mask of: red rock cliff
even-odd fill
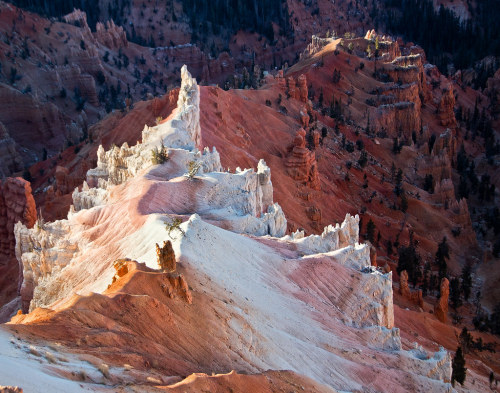
[[[19,221],[32,228],[37,219],[36,207],[29,182],[21,178],[7,178],[4,182],[0,182],[0,305],[4,304],[16,296],[19,284],[22,277],[22,271],[19,271],[18,263],[15,257],[15,248],[14,225]]]

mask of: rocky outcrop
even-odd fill
[[[9,256],[15,256],[15,248],[14,225],[20,221],[28,227],[32,228],[37,220],[37,216],[35,202],[33,197],[30,183],[23,179],[19,178],[8,178],[2,183],[0,180],[0,253]]]
[[[287,82],[284,76],[284,72],[283,70],[279,70],[275,78],[281,91],[285,91],[286,90]]]
[[[451,165],[451,161],[447,150],[443,150],[438,154],[433,154],[429,155],[425,153],[419,157],[418,162],[419,171],[424,177],[426,173],[427,174],[431,174],[435,183],[437,184],[444,180],[451,179],[452,171]],[[427,144],[423,144],[421,149],[428,153],[428,148]]]
[[[431,154],[435,156],[442,154],[447,154],[451,164],[451,162],[456,155],[457,146],[457,137],[455,132],[448,128],[437,137],[432,150]]]
[[[221,167],[219,154],[214,148],[211,153],[207,148],[201,153],[196,149],[200,144],[201,139],[200,122],[200,110],[199,106],[200,94],[196,81],[184,66],[181,71],[181,86],[174,115],[171,120],[152,127],[145,126],[142,135],[142,143],[130,147],[125,142],[121,147],[113,146],[110,150],[106,151],[100,146],[97,153],[98,160],[97,167],[88,171],[87,176],[87,182],[90,187],[106,188],[108,184],[113,185],[121,184],[130,178],[136,176],[140,171],[153,165],[151,158],[151,152],[162,144],[169,148],[179,148],[187,151],[183,153],[185,173],[187,172],[187,164],[192,160],[200,162],[202,172],[221,171]],[[188,152],[192,152],[191,156]]]
[[[300,250],[306,253],[323,253],[337,250],[351,246],[353,247],[357,245],[359,240],[359,215],[351,216],[350,214],[346,214],[344,221],[340,224],[325,226],[321,235],[312,235],[305,237],[305,231],[297,231],[284,238],[286,239],[293,240],[297,245]]]
[[[113,49],[117,49],[128,46],[128,42],[127,40],[126,33],[123,28],[123,27],[115,25],[112,19],[111,21],[108,21],[104,24],[100,22],[97,22],[95,36],[98,42],[107,47]]]
[[[304,105],[300,110],[300,114],[301,124],[304,129],[307,129],[309,125],[310,117],[308,113],[307,109]]]
[[[442,278],[440,286],[440,296],[437,303],[434,308],[434,314],[438,320],[444,323],[447,323],[448,304],[449,292],[449,282],[447,278]]]
[[[185,300],[188,304],[192,304],[193,297],[187,281],[183,275],[169,271],[162,273],[160,280],[160,287],[163,293],[165,293],[170,299],[181,298]],[[112,286],[123,277],[130,273],[138,270],[145,271],[149,270],[142,264],[129,258],[124,258],[115,261],[113,265],[117,273],[113,276],[112,283],[108,286],[108,290],[113,290]],[[170,241],[167,242],[170,244],[171,256],[173,252]],[[175,263],[175,255],[174,257],[174,265]]]
[[[419,131],[421,124],[421,119],[420,112],[418,109],[419,105],[414,102],[408,101],[391,104],[380,105],[375,112],[374,121],[376,130],[391,138],[398,137],[403,137],[406,142],[409,143],[413,131]]]
[[[387,36],[378,34],[376,32],[374,29],[366,31],[368,32],[365,35],[364,39],[371,42],[372,48],[375,48],[375,42],[378,41],[379,51],[379,59],[383,61],[389,62],[400,56],[401,56],[400,43]]]
[[[171,240],[164,241],[162,248],[156,243],[156,250],[158,266],[164,271],[168,272],[172,272],[176,270],[176,262],[174,250],[173,251]]]
[[[290,76],[286,79],[287,83],[287,95],[292,98],[296,98],[295,99],[298,97],[298,93],[296,89],[296,82],[294,78]]]
[[[287,87],[287,95],[291,98],[296,99],[306,104],[308,100],[308,92],[307,79],[305,75],[301,73],[296,81],[292,75],[286,79]]]
[[[436,182],[434,189],[434,193],[433,198],[436,202],[444,205],[448,205],[452,203],[452,202],[456,200],[454,186],[452,180],[448,178],[449,179],[444,179],[439,182]]]
[[[35,202],[31,192],[31,188],[30,183],[23,179],[19,178],[8,178],[2,183],[0,180],[0,306],[7,302],[11,301],[19,292],[19,287],[23,278],[23,271],[15,257],[15,240],[14,227],[17,222],[21,222],[30,227],[33,227],[37,219]]]
[[[63,220],[35,225],[32,230],[19,222],[13,227],[16,240],[16,256],[23,274],[23,279],[20,291],[23,312],[26,313],[36,307],[49,304],[54,294],[50,286],[55,284],[46,279],[56,272],[59,272],[70,263],[75,254],[80,250],[78,240],[69,238],[70,228],[68,220]],[[70,292],[70,288],[64,287],[64,292]]]
[[[438,105],[438,113],[437,115],[441,125],[449,127],[456,127],[456,121],[454,111],[455,99],[452,86],[451,84],[444,90]]]
[[[383,70],[393,82],[400,84],[408,84],[417,83],[420,97],[423,102],[430,100],[430,92],[427,85],[426,75],[424,71],[424,66],[422,57],[418,54],[413,54],[406,56],[401,56],[397,57],[389,63],[384,64]]]
[[[305,75],[301,74],[298,78],[297,80],[298,98],[301,102],[306,103],[307,103],[308,99],[308,92],[307,79]]]
[[[161,285],[162,290],[171,298],[173,298],[179,295],[185,299],[188,304],[192,304],[192,294],[190,290],[186,280],[183,275],[177,274],[168,274],[165,281]]]
[[[423,301],[422,290],[419,290],[412,292],[409,287],[408,282],[408,274],[406,270],[403,270],[400,275],[400,284],[399,293],[405,298],[416,304],[420,307],[423,307]]]
[[[286,165],[288,175],[294,179],[316,190],[320,189],[320,183],[316,160],[315,153],[306,148],[305,133],[304,129],[300,129],[295,136],[292,149],[285,161],[285,167]]]
[[[331,43],[334,41],[334,38],[323,38],[316,35],[312,35],[311,40],[311,41],[306,48],[300,55],[300,59],[305,59],[310,57],[321,50],[322,48]]]
[[[9,386],[0,386],[0,393],[23,393],[23,389],[19,387]]]

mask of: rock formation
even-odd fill
[[[420,97],[423,102],[430,100],[430,93],[427,84],[426,75],[424,71],[423,57],[418,54],[413,54],[406,56],[401,56],[397,57],[389,63],[384,64],[383,70],[386,72],[391,80],[399,84],[408,84],[417,83]]]
[[[439,102],[438,109],[438,117],[442,126],[452,127],[456,127],[456,121],[454,111],[455,99],[452,86],[451,87],[451,83],[444,91]]]
[[[14,229],[14,225],[19,221],[26,225],[28,228],[32,228],[37,220],[37,216],[35,202],[33,197],[30,183],[23,179],[19,178],[8,178],[2,183],[0,180],[0,253],[9,256],[14,256],[15,244]]]
[[[342,224],[326,226],[321,235],[306,236],[300,231],[285,237],[286,220],[280,206],[274,203],[270,169],[262,159],[255,169],[236,169],[235,173],[223,172],[217,150],[198,152],[196,145],[199,110],[196,106],[194,82],[181,87],[179,106],[169,119],[154,127],[145,127],[142,142],[130,148],[127,144],[98,152],[98,168],[88,171],[87,183],[73,193],[74,205],[67,219],[29,229],[21,224],[16,225],[16,253],[24,268],[23,300],[30,301],[31,314],[15,316],[13,324],[22,324],[26,332],[41,325],[62,327],[46,331],[51,340],[72,346],[78,340],[79,351],[98,356],[113,365],[117,358],[123,364],[123,347],[134,343],[134,355],[126,358],[136,370],[158,370],[158,375],[178,375],[185,370],[206,371],[215,365],[223,371],[236,365],[244,372],[265,368],[287,368],[300,371],[322,383],[341,387],[343,391],[360,390],[369,371],[375,390],[396,389],[403,380],[406,388],[423,385],[430,392],[442,388],[451,363],[445,350],[423,359],[418,353],[403,350],[399,330],[394,325],[392,273],[384,274],[371,267],[373,255],[368,245],[359,243],[359,217],[347,214]],[[317,176],[315,155],[305,148],[305,131],[300,130],[291,149],[301,161],[294,168],[306,185]],[[174,251],[182,260],[182,274],[157,272],[159,256],[163,265],[174,264]],[[182,217],[182,236],[170,236],[164,226],[173,215]],[[163,143],[169,154],[168,162],[153,165],[150,152]],[[186,177],[186,168],[194,161],[202,166],[194,178]],[[311,220],[321,218],[321,211],[310,209]],[[109,329],[110,320],[114,330],[107,336],[101,332]]]
[[[413,131],[419,130],[421,124],[420,115],[417,111],[415,103],[407,101],[393,104],[385,104],[378,107],[374,117],[375,117],[375,122],[376,130],[384,132],[387,136],[392,138],[397,137],[403,137],[407,142],[411,140],[411,135]]]
[[[301,74],[297,79],[298,97],[299,100],[304,103],[307,103],[308,99],[308,92],[307,79],[305,75]]]
[[[300,128],[295,137],[293,143],[293,147],[289,155],[285,161],[285,165],[287,168],[287,172],[293,179],[302,183],[314,189],[318,190],[320,187],[319,173],[317,167],[315,153],[306,148],[305,131]]]
[[[14,298],[18,293],[23,277],[23,271],[15,257],[15,243],[14,227],[17,222],[21,222],[30,228],[33,227],[37,219],[35,202],[31,192],[31,188],[30,183],[23,179],[19,178],[8,178],[2,183],[0,180],[0,287],[2,291],[0,294],[0,306]]]
[[[23,393],[23,389],[18,387],[10,386],[0,386],[0,393]]]
[[[305,106],[301,108],[300,113],[301,124],[304,129],[307,129],[309,125],[310,117],[308,113],[307,109]]]
[[[305,75],[301,74],[296,81],[293,76],[289,76],[286,80],[287,86],[287,95],[291,98],[298,100],[306,104],[308,100],[308,92],[307,79]],[[279,80],[281,80],[281,76],[279,76]]]
[[[447,278],[442,278],[440,286],[440,296],[437,303],[434,308],[434,314],[438,320],[444,323],[447,323],[448,304],[449,292],[449,282]]]
[[[172,272],[176,270],[176,262],[174,250],[173,251],[171,240],[164,241],[162,248],[156,243],[156,250],[158,266],[164,271],[168,272]]]
[[[297,99],[299,95],[296,88],[296,82],[294,78],[290,76],[286,79],[287,83],[287,95],[291,98]]]
[[[312,35],[311,40],[311,41],[306,48],[300,55],[300,59],[305,59],[312,56],[313,55],[318,52],[327,45],[333,42],[335,40],[332,38],[323,38],[316,35]]]
[[[403,270],[400,275],[400,284],[399,293],[405,298],[416,304],[420,307],[423,307],[423,303],[422,290],[419,290],[412,292],[409,287],[408,282],[408,274],[406,270]]]
[[[377,97],[371,98],[372,105],[377,106],[374,116],[374,124],[377,131],[385,133],[389,137],[403,137],[406,143],[410,143],[412,136],[412,132],[416,132],[420,130],[422,126],[421,119],[421,109],[422,103],[430,99],[430,95],[423,66],[422,57],[419,55],[409,55],[407,56],[399,56],[383,64],[380,70],[381,73],[386,75],[393,83],[386,83],[384,87],[378,89]]]
[[[283,70],[279,70],[276,76],[276,79],[279,87],[281,91],[285,91],[286,89],[287,82],[284,76],[284,72]]]
[[[298,248],[307,253],[321,253],[328,252],[351,246],[355,247],[359,240],[359,215],[351,216],[350,214],[346,214],[344,221],[340,224],[325,226],[321,235],[312,235],[305,237],[304,231],[297,231],[291,234],[287,239],[289,238],[293,240],[298,244]]]
[[[123,28],[123,27],[115,25],[116,24],[112,21],[108,21],[104,24],[100,22],[97,22],[95,35],[97,40],[102,44],[108,48],[117,49],[128,46],[128,42],[127,40],[126,33]]]

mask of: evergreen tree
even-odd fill
[[[416,244],[413,236],[413,232],[410,232],[410,237],[408,246],[402,246],[398,248],[398,262],[397,271],[399,275],[403,270],[406,270],[408,274],[409,280],[413,285],[415,287],[421,275],[420,267],[421,263],[421,259],[419,255],[416,250]]]
[[[459,345],[456,351],[452,364],[452,377],[451,379],[453,387],[456,381],[462,385],[465,381],[466,377],[466,373],[465,360],[462,349]]]
[[[439,269],[439,281],[447,275],[447,268],[446,259],[449,259],[449,247],[447,243],[447,239],[446,236],[444,236],[441,243],[439,243],[438,248],[435,255],[435,261]]]
[[[469,262],[463,267],[461,277],[461,291],[463,294],[464,300],[467,301],[470,296],[471,289],[472,285],[471,270],[472,268]]]
[[[428,174],[425,176],[424,183],[424,187],[423,185],[424,190],[432,194],[434,193],[434,181],[433,176],[432,174]]]
[[[391,239],[387,240],[386,247],[386,251],[388,256],[391,256],[393,253],[393,245],[391,240],[389,240]]]
[[[372,243],[373,245],[374,243],[375,235],[375,231],[376,227],[372,219],[370,219],[367,224],[366,229],[366,239]]]
[[[398,169],[398,170],[395,177],[395,186],[394,190],[393,190],[396,195],[396,196],[400,196],[403,192],[402,184],[403,174],[402,170],[400,169]]]
[[[402,189],[401,194],[401,203],[400,208],[403,213],[407,213],[406,212],[408,208],[408,201],[404,189]]]

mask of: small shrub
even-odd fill
[[[156,165],[160,165],[164,163],[169,160],[168,152],[162,142],[161,146],[160,148],[156,147],[151,151],[152,155],[151,159],[153,164]]]
[[[188,164],[188,171],[186,175],[186,177],[190,180],[194,179],[194,178],[198,171],[201,166],[201,163],[193,161],[190,161]]]
[[[168,233],[169,237],[173,239],[172,232],[175,231],[179,231],[183,237],[184,235],[185,237],[185,232],[181,227],[180,229],[180,224],[182,224],[182,219],[178,218],[171,218],[171,221],[168,223],[166,223],[166,229]]]

